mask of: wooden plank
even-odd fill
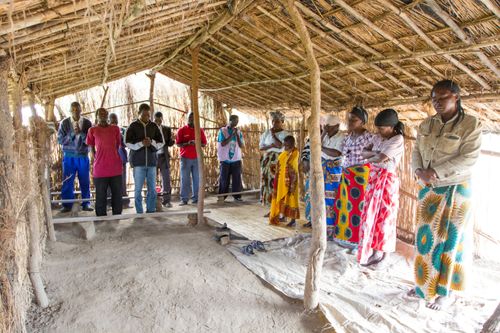
[[[91,201],[92,202],[96,200],[95,197],[91,197],[91,198],[84,199],[78,198],[80,199],[68,199],[52,200],[51,202],[52,204],[65,203],[79,203]],[[127,197],[122,197],[122,199],[132,199],[135,197],[133,196],[125,196]],[[108,199],[108,200],[112,198],[110,197],[106,198]]]
[[[260,193],[260,189],[256,189],[254,190],[250,190],[238,192],[233,192],[218,194],[213,195],[213,196],[218,197],[227,196],[236,195],[240,195],[251,194]]]
[[[302,219],[297,220],[297,226],[293,228],[282,226],[269,225],[269,218],[263,216],[268,212],[268,207],[262,206],[257,200],[253,203],[246,201],[243,203],[233,203],[215,204],[211,201],[207,200],[211,212],[205,216],[211,220],[222,225],[226,223],[228,228],[237,234],[245,237],[251,240],[267,241],[284,238],[293,237],[299,234],[312,232],[310,228],[304,228],[301,226],[307,222]],[[304,212],[303,206],[301,206],[301,212]]]
[[[54,224],[74,223],[89,222],[110,221],[117,220],[139,218],[165,217],[194,214],[197,214],[197,211],[191,210],[189,211],[161,212],[150,213],[134,214],[125,214],[106,216],[97,216],[75,217],[56,218],[52,220]],[[210,213],[210,211],[204,211],[204,213]]]

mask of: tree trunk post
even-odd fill
[[[192,58],[192,70],[191,93],[191,106],[194,118],[195,138],[195,144],[197,155],[199,178],[198,200],[197,209],[198,212],[197,216],[199,225],[205,224],[205,220],[203,215],[204,205],[205,184],[204,171],[204,159],[201,140],[200,118],[198,100],[199,78],[199,47],[195,47],[191,52]]]
[[[308,66],[311,72],[310,83],[311,81],[311,119],[310,128],[311,163],[310,180],[312,231],[310,258],[306,276],[304,296],[304,305],[307,311],[315,310],[319,304],[320,280],[326,245],[325,203],[323,171],[321,165],[320,117],[321,103],[320,76],[320,69],[314,55],[313,46],[308,32],[303,19],[301,15],[295,6],[294,0],[284,0],[282,1],[293,21],[301,40],[306,53],[306,58]]]
[[[301,106],[301,110],[302,118],[300,125],[299,133],[299,137],[298,144],[299,152],[301,155],[305,145],[305,120],[306,116],[305,115],[305,111],[304,107]],[[299,193],[301,198],[304,198],[305,194],[305,186],[304,181],[303,172],[299,172]],[[300,163],[300,158],[299,160],[299,169],[302,170],[302,163]]]
[[[147,76],[150,80],[149,102],[150,103],[151,117],[152,119],[154,116],[154,91],[155,81],[156,71],[152,70],[150,72],[146,74]]]

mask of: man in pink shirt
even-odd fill
[[[93,176],[96,193],[96,199],[95,210],[97,216],[106,216],[108,187],[111,191],[111,202],[113,215],[121,214],[122,210],[122,160],[117,150],[121,145],[121,132],[118,126],[108,124],[108,111],[103,108],[99,108],[96,113],[98,124],[89,129],[86,140],[86,145],[91,146],[94,153]]]
[[[193,113],[189,113],[188,118],[188,124],[178,130],[176,137],[176,143],[180,150],[181,161],[180,162],[180,185],[181,189],[180,191],[181,201],[180,205],[187,205],[190,191],[191,189],[191,195],[192,203],[196,204],[198,200],[198,194],[199,180],[197,155],[195,145],[194,117]],[[208,143],[204,132],[202,128],[200,128],[201,136],[201,143],[203,148]],[[191,175],[192,177],[192,189],[191,186]]]

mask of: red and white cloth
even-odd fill
[[[396,223],[398,214],[399,200],[399,179],[396,173],[391,172],[386,169],[371,165],[371,169],[368,186],[365,195],[365,199],[363,211],[361,219],[362,223],[360,230],[360,239],[358,249],[358,262],[363,265],[368,261],[374,250],[386,252],[394,252],[396,245]]]

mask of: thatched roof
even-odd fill
[[[59,96],[85,89],[143,70],[153,68],[184,83],[189,83],[191,74],[190,48],[200,45],[200,88],[218,100],[250,110],[284,106],[292,108],[309,104],[309,84],[304,52],[290,17],[278,1],[269,0],[195,1],[126,0],[117,1],[91,0],[16,1],[10,5],[0,5],[0,47],[15,59],[18,73],[25,73],[27,81],[42,98]],[[495,127],[500,124],[499,91],[499,8],[494,0],[302,0],[295,3],[306,19],[322,72],[322,106],[327,110],[342,110],[356,103],[379,107],[401,105],[414,106],[428,100],[432,83],[443,78],[452,78],[461,84],[466,105]],[[420,108],[413,108],[410,120],[422,119],[426,113]]]

